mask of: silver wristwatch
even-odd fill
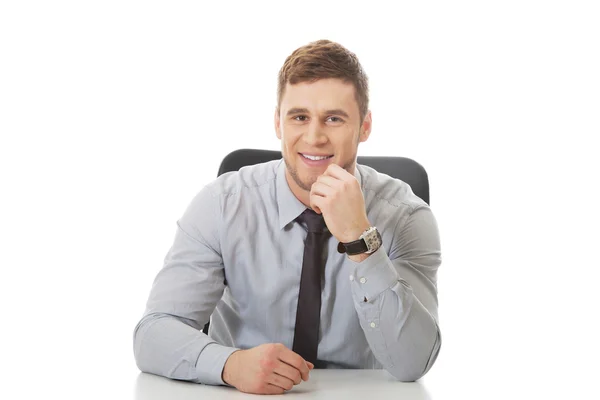
[[[349,255],[353,255],[365,253],[370,254],[374,252],[381,246],[382,242],[381,236],[376,227],[370,227],[361,234],[358,240],[346,243],[338,243],[338,253],[346,253]]]

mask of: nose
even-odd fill
[[[328,139],[322,125],[319,121],[315,119],[309,124],[307,130],[303,136],[303,138],[306,144],[312,146],[318,146],[327,143]]]

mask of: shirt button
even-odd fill
[[[354,281],[354,276],[352,275],[349,276],[350,281]]]
[[[361,279],[360,277],[360,283],[362,284],[366,283],[366,278],[362,277]]]
[[[373,322],[371,322],[370,325],[371,328],[375,328],[376,326],[377,325]]]

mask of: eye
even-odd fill
[[[327,118],[327,121],[335,123],[339,123],[344,122],[343,119],[340,118],[335,116],[331,116]]]
[[[298,115],[292,118],[296,121],[298,121],[303,122],[307,120],[308,118],[304,115]]]

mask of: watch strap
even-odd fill
[[[368,247],[364,239],[360,238],[362,239],[346,243],[339,242],[337,249],[339,253],[346,253],[349,255],[353,255],[360,254],[364,253],[368,251]]]

